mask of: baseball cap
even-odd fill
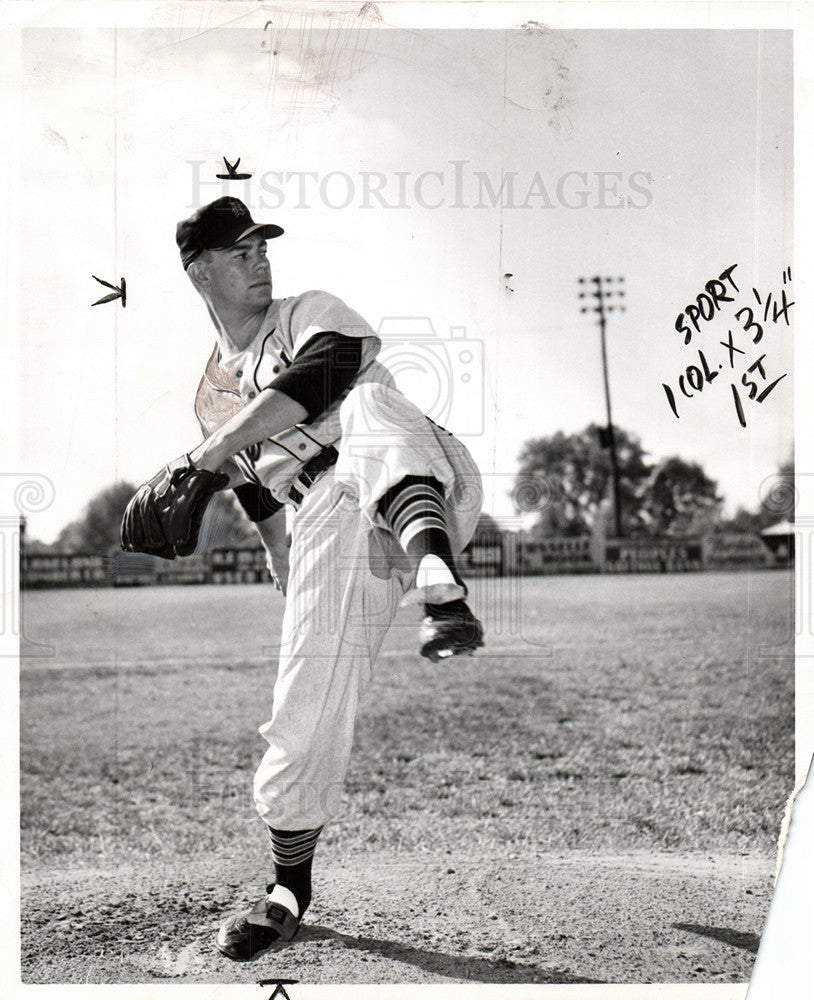
[[[205,250],[218,250],[227,249],[254,232],[261,232],[266,239],[275,238],[283,234],[284,230],[275,224],[255,224],[246,205],[236,197],[224,196],[197,210],[193,215],[177,224],[176,241],[180,250],[184,269]]]

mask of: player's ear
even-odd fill
[[[209,284],[209,275],[207,263],[205,259],[198,258],[191,263],[187,269],[187,273],[197,289],[202,290]]]

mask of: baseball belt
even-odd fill
[[[304,497],[320,476],[337,462],[338,452],[334,446],[329,445],[310,459],[304,466],[291,487],[288,495],[291,502],[297,507],[302,503]]]

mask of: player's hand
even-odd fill
[[[267,564],[272,581],[276,588],[285,596],[287,592],[289,573],[289,564],[288,549],[286,548],[269,553],[269,557]]]

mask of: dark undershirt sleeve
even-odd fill
[[[362,339],[327,331],[315,335],[295,357],[291,365],[271,383],[270,387],[284,393],[308,410],[308,422],[312,421],[328,408],[346,390],[361,369]],[[233,491],[249,519],[255,523],[263,521],[277,513],[283,505],[278,502],[267,488],[253,483],[246,483],[235,487]]]
[[[278,376],[269,386],[295,400],[308,411],[308,418],[304,423],[313,421],[338,399],[349,386],[361,368],[362,338],[348,336],[331,331],[316,334],[295,357],[290,367]]]
[[[282,508],[283,504],[276,500],[266,487],[253,483],[244,483],[233,488],[233,491],[250,521],[257,523],[265,520],[272,516]]]

